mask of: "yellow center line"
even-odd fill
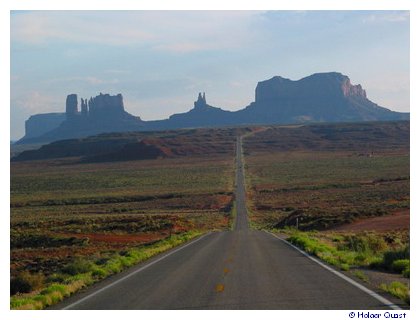
[[[225,288],[225,285],[221,283],[220,283],[215,286],[215,291],[218,292],[223,292]],[[226,267],[223,269],[223,273],[225,277],[230,271],[230,269]],[[231,257],[229,257],[226,261],[227,263],[232,262],[233,258]]]
[[[224,285],[222,284],[217,284],[215,288],[216,292],[223,292],[224,290]]]

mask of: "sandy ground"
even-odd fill
[[[403,211],[396,212],[389,215],[379,217],[369,218],[361,220],[356,221],[352,223],[344,225],[331,229],[331,231],[380,231],[403,230],[408,230],[410,226],[410,213],[408,209]]]

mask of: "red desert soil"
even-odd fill
[[[369,218],[361,220],[356,221],[352,223],[344,225],[331,229],[333,231],[379,231],[402,230],[408,230],[410,225],[410,213],[408,209],[403,211],[396,212],[389,215],[379,217]]]
[[[71,256],[83,256],[92,255],[98,252],[98,247],[62,247],[60,248],[47,248],[21,249],[15,250],[11,253],[11,257],[18,263],[25,259],[33,259],[34,257],[53,258],[65,258]]]

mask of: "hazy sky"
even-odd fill
[[[127,111],[146,120],[167,118],[170,114],[189,111],[199,91],[205,91],[208,104],[230,110],[239,110],[254,100],[254,92],[257,82],[279,75],[295,80],[317,72],[337,71],[349,76],[353,84],[360,84],[367,90],[368,98],[385,107],[398,111],[409,111],[409,11],[150,11],[14,11],[11,15],[11,139],[17,139],[24,135],[24,122],[31,114],[64,111],[66,94],[75,93],[85,98],[102,93],[122,93]]]

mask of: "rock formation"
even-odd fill
[[[204,108],[207,106],[205,95],[204,91],[202,96],[201,91],[199,94],[196,102],[194,102],[194,108],[199,108],[197,109]]]
[[[65,113],[47,113],[45,114],[40,114],[32,115],[29,119],[25,121],[25,139],[31,139],[39,137],[56,128],[60,126],[61,123],[67,119]]]
[[[395,112],[379,106],[368,99],[365,90],[359,85],[352,85],[348,77],[336,72],[315,74],[296,81],[291,80],[277,76],[258,83],[255,93],[255,101],[243,110],[238,111],[239,117],[246,122],[253,119],[254,123],[287,123],[367,121],[402,120],[408,120],[408,114]]]
[[[348,77],[336,72],[318,73],[295,81],[278,76],[258,83],[255,92],[255,101],[243,109],[235,112],[227,111],[207,104],[205,93],[200,92],[193,108],[187,112],[173,115],[164,120],[150,121],[144,121],[128,113],[124,109],[123,98],[121,94],[116,95],[102,94],[90,99],[81,99],[81,112],[78,111],[77,98],[76,94],[69,95],[66,100],[66,120],[55,128],[41,134],[27,131],[25,136],[19,143],[48,142],[63,139],[82,137],[107,132],[141,131],[199,127],[213,127],[233,125],[270,124],[283,124],[317,122],[347,122],[370,121],[409,120],[409,114],[396,112],[379,106],[368,99],[365,91],[361,85],[353,85]]]
[[[78,99],[76,94],[69,94],[66,99],[65,117],[64,121],[58,122],[54,122],[55,126],[48,126],[48,130],[40,131],[33,131],[35,120],[30,118],[25,137],[17,143],[33,143],[48,142],[58,140],[82,137],[108,132],[136,131],[141,129],[143,125],[143,120],[128,113],[124,109],[123,98],[121,94],[113,95],[99,93],[101,94],[88,100],[81,98],[81,111],[78,110]],[[35,117],[44,119],[44,122],[52,117],[46,117],[46,115],[38,115]]]
[[[104,94],[100,93],[100,95],[90,99],[89,108],[89,116],[95,118],[108,118],[118,116],[116,117],[123,115],[125,111],[124,110],[123,98],[121,94],[115,95],[117,96],[112,96],[108,94]]]
[[[114,96],[107,94],[101,94],[93,98],[91,96],[89,100],[81,98],[81,112],[78,111],[77,96],[76,94],[71,94],[67,96],[66,101],[66,113],[67,119],[72,120],[77,119],[78,115],[84,118],[98,119],[99,118],[112,118],[116,116],[122,116],[125,114],[123,100],[122,95],[118,94]]]
[[[356,96],[366,99],[366,93],[360,85],[352,85],[349,78],[339,73],[320,73],[312,75],[296,81],[294,81],[278,76],[272,78],[258,83],[255,94],[255,101],[257,104],[272,103],[278,103],[283,101],[281,100],[310,99],[314,101],[320,99],[330,99],[334,98]]]
[[[81,114],[83,117],[87,117],[88,115],[88,110],[87,99],[85,99],[81,98]]]
[[[66,113],[67,119],[71,119],[78,114],[78,106],[77,95],[75,94],[71,94],[67,96],[66,101]]]
[[[173,129],[179,128],[200,127],[211,127],[235,124],[235,120],[233,116],[233,112],[223,110],[220,108],[214,107],[207,104],[205,93],[199,93],[197,100],[194,103],[194,108],[185,113],[171,115],[168,120],[157,121],[149,123],[146,123],[146,127],[150,130]]]

